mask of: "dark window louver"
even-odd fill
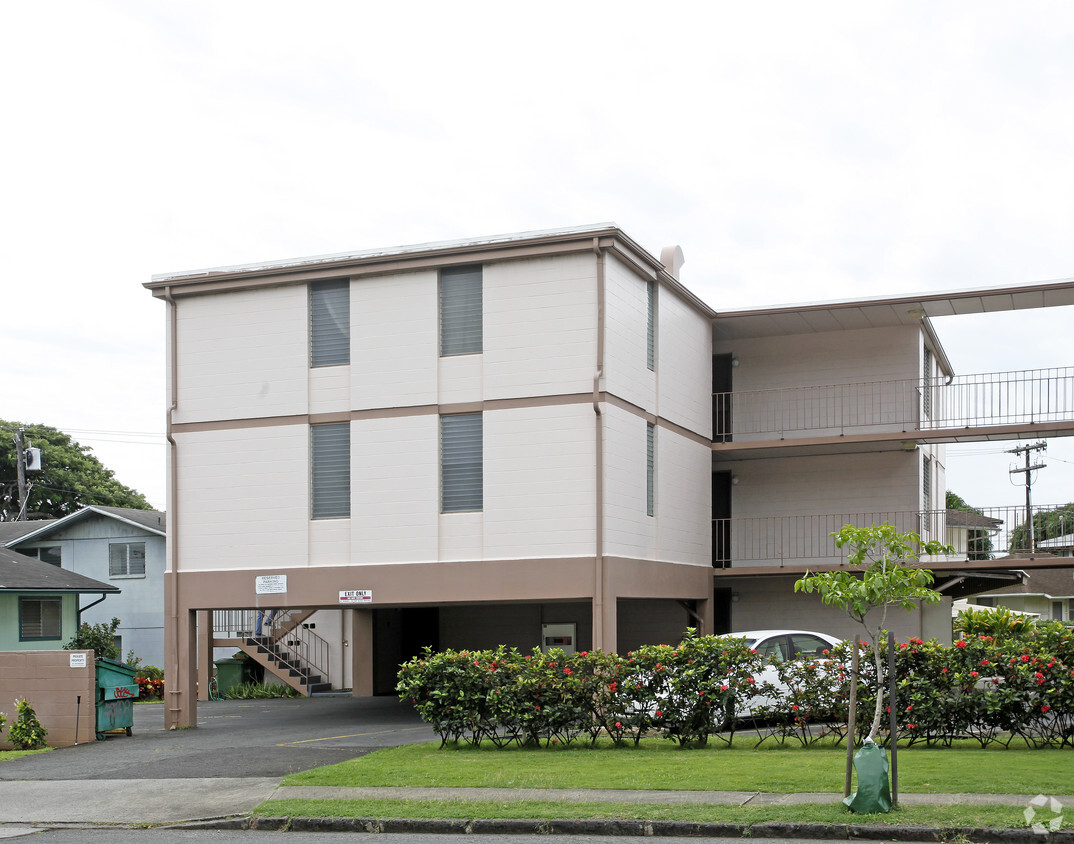
[[[646,458],[647,472],[646,488],[647,502],[647,516],[653,516],[655,511],[655,426],[651,424],[647,424],[647,442],[646,446],[647,452]]]
[[[350,363],[350,316],[349,312],[350,284],[346,279],[341,281],[317,282],[310,285],[310,312],[311,366],[316,367],[346,364]]]
[[[445,513],[483,510],[483,420],[481,414],[441,416],[441,510]]]
[[[483,349],[482,267],[467,267],[440,270],[440,355],[445,356],[482,353]]]
[[[655,344],[656,338],[655,303],[656,290],[655,283],[651,281],[647,283],[647,366],[649,370],[655,371]]]
[[[350,423],[311,426],[311,462],[312,472],[311,515],[313,519],[350,517]]]

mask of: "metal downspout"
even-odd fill
[[[178,545],[177,514],[178,515],[176,442],[173,435],[173,417],[178,405],[177,378],[177,306],[169,286],[165,286],[163,296],[168,306],[169,318],[168,347],[170,388],[169,405],[166,423],[166,439],[169,445],[169,460],[170,472],[167,508],[171,524],[166,536],[167,559],[166,586],[170,581],[170,589],[166,588],[165,622],[166,631],[170,631],[172,647],[165,655],[165,668],[168,679],[167,690],[169,701],[165,711],[165,729],[176,729],[180,724],[181,704],[184,684],[180,675],[180,631],[178,605],[177,549]]]
[[[76,631],[81,628],[82,622],[82,613],[87,610],[103,602],[107,598],[107,593],[102,593],[99,599],[83,607],[78,605],[78,601],[81,596],[76,596]]]
[[[595,418],[595,554],[593,600],[593,650],[615,650],[615,643],[604,643],[604,574],[603,541],[603,425],[600,404],[600,384],[603,374],[605,347],[605,274],[606,256],[599,244],[599,238],[593,238],[593,249],[596,255],[597,283],[597,333],[596,368],[593,380],[593,406]]]

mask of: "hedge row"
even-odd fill
[[[735,637],[696,637],[689,633],[678,646],[646,646],[624,656],[590,651],[567,656],[562,651],[522,653],[515,650],[427,652],[401,666],[397,691],[446,742],[565,744],[606,734],[617,744],[654,733],[684,744],[705,744],[711,735],[732,742],[736,724],[734,715],[751,714],[760,740],[812,742],[824,736],[845,737],[850,679],[850,644],[835,647],[822,659],[766,664]],[[1074,639],[1062,625],[1048,625],[1027,636],[1002,642],[983,634],[946,646],[913,638],[899,645],[896,654],[898,736],[912,744],[946,745],[967,737],[984,745],[1020,740],[1033,747],[1074,746]],[[863,651],[859,672],[858,733],[867,731],[875,706],[875,668]]]
[[[643,735],[654,732],[679,742],[703,744],[723,726],[736,701],[751,696],[755,673],[762,665],[761,659],[738,638],[696,637],[689,633],[679,646],[646,646],[624,656],[600,652],[582,652],[568,656],[559,650],[524,654],[504,647],[489,651],[426,652],[401,666],[397,690],[440,735],[442,742],[461,741],[478,744],[486,739],[499,746],[515,743],[569,744],[581,738],[593,742],[604,733],[617,742],[638,742]]]

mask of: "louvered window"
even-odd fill
[[[341,518],[350,517],[350,423],[344,423],[311,426],[311,515],[313,519]]]
[[[350,316],[349,312],[350,284],[348,280],[312,283],[309,288],[311,355],[311,367],[317,367],[348,364],[350,360]]]
[[[932,500],[931,491],[931,485],[932,465],[931,461],[928,457],[924,457],[922,467],[923,510],[927,512],[931,510],[931,504]]]
[[[465,267],[440,270],[440,329],[441,333],[440,354],[446,356],[481,353],[483,349],[482,316],[482,267]]]
[[[646,478],[647,516],[653,516],[655,512],[655,426],[652,424],[647,424],[647,474]]]
[[[53,598],[20,598],[19,605],[20,633],[20,640],[57,640],[61,639],[62,601],[61,597]]]
[[[923,410],[926,418],[930,418],[932,413],[932,395],[933,389],[932,362],[933,356],[931,351],[928,347],[924,348],[923,363]]]
[[[441,510],[445,513],[483,510],[483,421],[481,413],[441,416]]]
[[[109,574],[110,578],[123,577],[145,577],[145,543],[140,541],[135,543],[109,543]]]
[[[647,366],[649,370],[655,371],[656,318],[655,319],[656,297],[656,288],[654,282],[650,281],[647,284]]]

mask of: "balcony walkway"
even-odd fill
[[[952,443],[1035,438],[1074,435],[1074,366],[1048,369],[968,375],[947,379],[881,381],[713,394],[714,459],[743,459],[814,452],[822,445],[827,453],[854,452],[867,446],[872,450],[912,449],[919,442]]]
[[[976,570],[1074,566],[1074,508],[1051,505],[1033,505],[1032,534],[1027,530],[1025,506],[949,510],[791,515],[750,518],[713,519],[713,565],[720,575],[768,574],[839,569],[845,566],[846,552],[836,546],[832,534],[848,524],[860,527],[885,523],[953,546],[956,553],[922,560],[922,566],[938,570],[969,568]]]

